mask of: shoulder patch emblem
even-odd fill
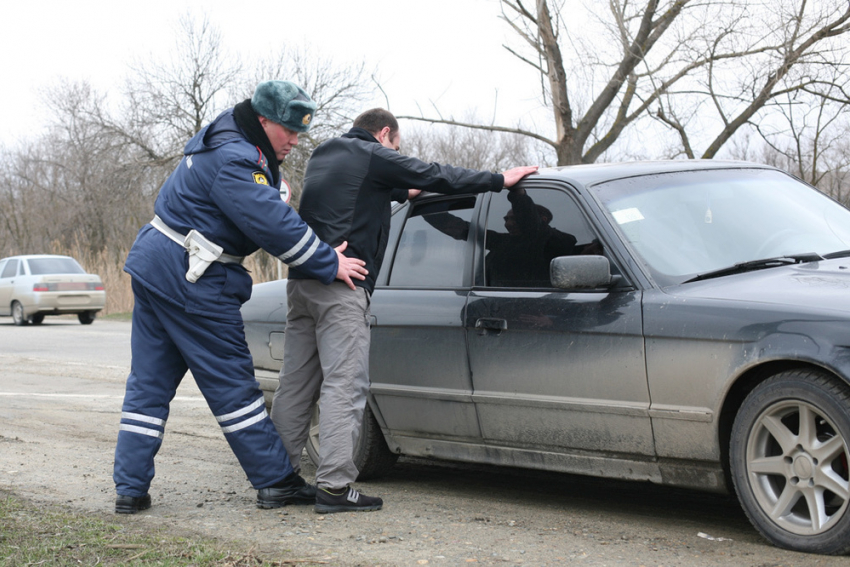
[[[264,173],[259,171],[257,172],[253,172],[253,176],[254,182],[258,184],[269,185],[269,181]]]

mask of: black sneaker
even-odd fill
[[[293,472],[283,480],[269,487],[258,490],[257,501],[257,507],[264,509],[279,508],[289,504],[313,504],[316,500],[316,487],[308,483],[297,473]]]
[[[139,497],[135,497],[123,495],[118,495],[115,502],[115,513],[124,514],[134,514],[140,511],[148,509],[151,507],[151,499],[149,494]]]
[[[338,492],[323,488],[318,489],[316,495],[316,503],[314,509],[316,513],[330,513],[350,511],[366,511],[381,510],[383,502],[382,499],[377,497],[370,497],[362,494],[350,487],[347,487]]]

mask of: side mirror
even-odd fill
[[[552,286],[561,289],[595,289],[609,287],[613,281],[610,269],[610,263],[606,257],[593,255],[583,255],[579,256],[565,256],[554,258],[550,263],[550,279]]]

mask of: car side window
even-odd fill
[[[604,254],[603,248],[576,202],[565,192],[553,189],[521,189],[517,191],[505,191],[493,195],[487,217],[485,241],[485,285],[492,287],[551,287],[549,271],[550,262],[554,257],[584,254]]]
[[[19,260],[14,259],[8,261],[4,267],[2,273],[0,273],[0,278],[8,278],[13,277],[17,274]]]
[[[399,240],[389,280],[389,286],[443,287],[459,287],[463,285],[464,275],[470,263],[471,249],[468,230],[475,203],[475,196],[461,199],[442,200],[413,205],[413,209],[407,219]]]

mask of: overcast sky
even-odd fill
[[[510,126],[523,118],[529,126],[533,115],[540,121],[537,80],[531,70],[501,47],[507,40],[517,47],[515,34],[499,17],[498,0],[257,0],[238,2],[183,0],[147,0],[128,2],[117,0],[41,0],[37,2],[3,1],[0,18],[0,145],[39,134],[45,124],[40,92],[61,78],[89,80],[100,91],[118,90],[126,75],[128,61],[134,58],[160,57],[174,45],[179,17],[188,12],[200,17],[205,14],[221,32],[224,45],[248,58],[280,49],[281,45],[307,46],[341,63],[361,60],[378,69],[392,109],[397,114],[419,114],[417,104],[433,116],[432,100],[444,114],[460,115],[475,107],[482,120],[492,118],[495,109],[499,122]]]

